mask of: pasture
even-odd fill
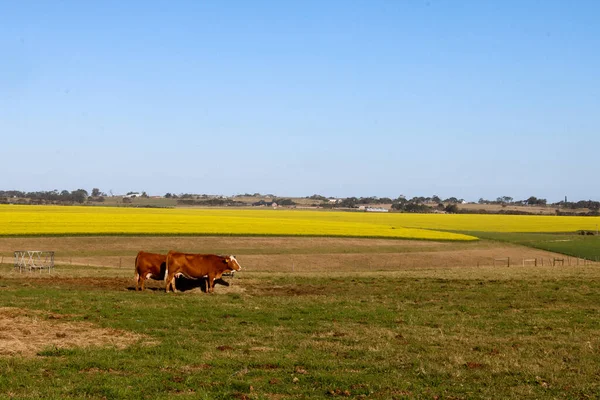
[[[494,241],[442,242],[380,239],[271,237],[154,237],[85,236],[79,237],[0,237],[0,254],[8,254],[11,248],[49,247],[57,251],[59,265],[50,273],[17,273],[6,260],[0,271],[0,392],[6,398],[203,398],[210,399],[363,398],[376,399],[431,398],[592,398],[600,396],[600,274],[597,265],[554,267],[491,266],[489,261],[501,253],[524,258],[553,256],[545,251]],[[168,249],[236,254],[245,270],[215,287],[215,294],[208,295],[192,283],[184,293],[165,295],[163,282],[149,282],[147,292],[134,292],[133,259],[140,247],[153,252]]]

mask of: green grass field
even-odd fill
[[[0,306],[45,311],[32,317],[54,324],[87,322],[102,327],[147,335],[145,340],[124,349],[45,346],[32,357],[0,357],[0,396],[4,398],[122,398],[126,399],[181,398],[222,399],[355,398],[382,399],[436,398],[455,399],[596,398],[600,397],[600,272],[592,267],[568,268],[490,268],[412,269],[388,273],[286,274],[241,273],[227,286],[217,285],[214,296],[193,291],[176,295],[151,290],[141,293],[129,290],[133,285],[130,270],[105,268],[90,270],[60,265],[52,277],[16,274],[6,267],[0,272]]]
[[[491,232],[463,232],[481,239],[496,240],[554,252],[595,261],[600,261],[600,236],[590,236],[574,234],[538,233]]]

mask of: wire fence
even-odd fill
[[[532,257],[528,256],[500,255],[494,257],[466,255],[460,251],[447,254],[429,253],[404,253],[374,254],[370,253],[346,254],[281,254],[259,255],[237,255],[243,269],[259,272],[345,272],[394,271],[415,268],[494,267],[571,267],[600,265],[600,256],[594,256],[592,260],[576,257],[562,256]],[[127,269],[134,270],[135,256],[57,256],[52,252],[40,252],[18,251],[12,260],[16,270],[25,271],[51,270],[59,266],[100,267]],[[0,263],[9,262],[8,257],[1,256]]]
[[[345,272],[392,271],[416,268],[500,267],[520,268],[527,267],[547,267],[600,266],[600,256],[593,260],[574,257],[538,257],[534,258],[514,257],[492,257],[466,258],[458,256],[438,257],[428,257],[397,254],[382,255],[362,254],[340,254],[326,255],[241,255],[237,256],[243,269],[259,272]],[[104,267],[134,270],[135,256],[108,256],[106,257],[55,257],[54,265],[94,267]]]

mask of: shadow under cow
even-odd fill
[[[200,290],[205,293],[207,289],[207,279],[209,278],[190,279],[183,277],[177,277],[175,283],[177,290],[183,292],[195,290]],[[158,286],[152,285],[146,285],[145,289],[153,292],[165,291],[164,285]],[[214,285],[230,286],[229,282],[226,281],[221,278],[214,280]],[[135,291],[136,290],[135,286],[131,286],[126,289]],[[149,280],[146,282],[149,283]]]

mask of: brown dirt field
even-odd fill
[[[121,330],[101,328],[86,322],[60,321],[71,316],[10,307],[0,307],[0,356],[17,356],[32,357],[37,355],[42,350],[48,348],[71,348],[80,347],[111,346],[121,349],[143,340],[148,344],[155,344],[155,342],[141,335]]]
[[[68,237],[0,238],[0,253],[6,257],[12,257],[12,252],[16,250],[52,250],[63,256],[77,255],[82,252],[91,252],[96,253],[109,252],[115,255],[127,255],[134,256],[141,249],[153,252],[165,252],[171,249],[189,252],[227,252],[231,250],[244,253],[268,252],[275,253],[292,250],[296,251],[305,250],[310,251],[336,248],[353,249],[358,251],[374,247],[385,246],[406,249],[414,248],[449,247],[458,245],[462,243],[403,240],[373,239],[344,238],[284,237],[211,237],[206,236],[160,237],[145,236],[137,237],[108,236],[84,236],[80,237]]]
[[[56,266],[81,265],[88,266],[117,267],[127,272],[117,274],[123,278],[133,271],[135,256],[139,250],[164,253],[171,249],[190,252],[228,254],[235,254],[244,269],[249,271],[280,272],[359,271],[383,270],[388,271],[416,267],[457,267],[494,265],[494,259],[510,257],[513,264],[522,264],[523,259],[544,259],[546,264],[557,254],[521,246],[489,241],[481,241],[470,243],[376,239],[330,238],[292,238],[244,237],[52,237],[30,238],[0,238],[0,254],[5,265],[12,265],[14,250],[54,250]]]

